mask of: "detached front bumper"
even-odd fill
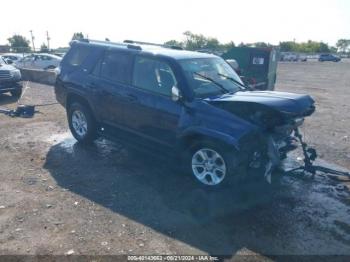
[[[298,146],[297,141],[294,136],[294,131],[303,124],[304,118],[299,118],[301,119],[296,119],[291,123],[287,125],[281,126],[276,127],[272,132],[265,132],[258,135],[256,134],[253,141],[254,146],[249,149],[246,160],[249,168],[255,169],[261,171],[268,182],[271,182],[271,175],[274,170],[281,165],[282,160],[286,158],[288,152],[295,150]]]
[[[271,175],[275,168],[281,166],[281,161],[286,158],[288,152],[295,150],[298,146],[297,141],[294,136],[294,131],[302,125],[304,121],[304,118],[297,118],[299,119],[294,119],[291,123],[283,126],[279,126],[275,128],[273,133],[269,134],[267,140],[267,152],[268,160],[266,164],[265,172],[264,176],[269,183],[271,183]]]

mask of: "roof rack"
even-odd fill
[[[95,40],[83,38],[84,39],[78,39],[76,40],[80,42],[93,43],[108,44],[112,45],[116,45],[126,47],[130,49],[141,50],[143,49],[138,45],[134,45],[130,43],[125,43],[115,42],[107,41]]]
[[[179,46],[170,45],[162,44],[153,43],[147,42],[138,41],[130,40],[124,40],[124,43],[133,44],[147,45],[156,46],[167,48],[178,50],[183,50],[183,48]]]
[[[95,40],[83,38],[81,39],[73,40],[72,42],[76,41],[81,42],[92,43],[96,43],[110,45],[116,45],[126,47],[130,49],[138,50],[142,50],[141,46],[139,45],[147,45],[156,46],[178,50],[183,50],[183,48],[179,46],[168,45],[164,44],[159,44],[147,42],[138,41],[130,40],[125,40],[121,43],[122,42],[115,42],[107,41]]]

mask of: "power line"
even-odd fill
[[[48,50],[50,50],[50,43],[51,37],[50,39],[48,31],[46,31],[47,43]]]
[[[34,37],[33,32],[34,31],[30,30],[31,38],[32,40],[33,52],[35,52]]]

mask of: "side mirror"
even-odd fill
[[[174,102],[176,102],[180,100],[182,98],[180,90],[175,86],[173,86],[171,90],[171,97]]]
[[[13,62],[11,59],[6,59],[6,63],[10,65],[14,63]]]

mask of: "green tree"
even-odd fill
[[[183,47],[184,43],[183,45],[183,42],[175,40],[170,40],[166,42],[165,41],[164,45],[172,46]]]
[[[263,42],[255,42],[257,43],[253,43],[253,46],[257,48],[266,48],[272,46],[270,44]]]
[[[307,42],[297,43],[292,41],[280,42],[280,50],[283,52],[293,52],[312,53],[326,53],[330,52],[330,48],[327,44],[323,42],[319,42],[308,40]]]
[[[318,52],[321,53],[328,53],[330,52],[330,48],[329,48],[328,44],[321,42],[319,44]]]
[[[291,41],[287,41],[283,42],[280,42],[279,47],[280,45],[280,50],[283,52],[291,52],[296,51],[297,47],[297,44],[295,42]]]
[[[251,44],[242,42],[237,46],[240,47],[251,47]]]
[[[221,50],[223,48],[222,47],[217,39],[212,37],[205,37],[204,35],[200,34],[195,34],[189,31],[187,31],[183,33],[185,37],[184,46],[186,49],[190,50],[209,49],[213,51]]]
[[[229,41],[231,42],[222,45],[222,49],[226,51],[234,47],[235,47],[235,43],[233,41]]]
[[[45,53],[49,52],[49,50],[45,43],[43,43],[40,48],[40,52]]]
[[[337,50],[344,53],[349,52],[350,46],[350,39],[339,39],[336,44],[336,47],[339,49]]]
[[[77,40],[84,39],[84,36],[82,32],[77,32],[73,34],[72,40]]]
[[[23,36],[15,34],[15,35],[11,36],[13,37],[8,38],[8,42],[10,43],[11,49],[15,52],[30,52],[29,41]]]
[[[205,47],[206,49],[215,50],[220,50],[221,48],[220,42],[215,38],[209,37],[207,38],[205,38],[206,44],[205,42]]]
[[[202,34],[193,34],[192,32],[188,31],[187,31],[183,33],[185,37],[185,39],[184,44],[186,49],[190,50],[194,50],[203,49],[206,43],[205,38]]]
[[[337,48],[332,46],[330,48],[330,52],[333,53],[337,53]]]

